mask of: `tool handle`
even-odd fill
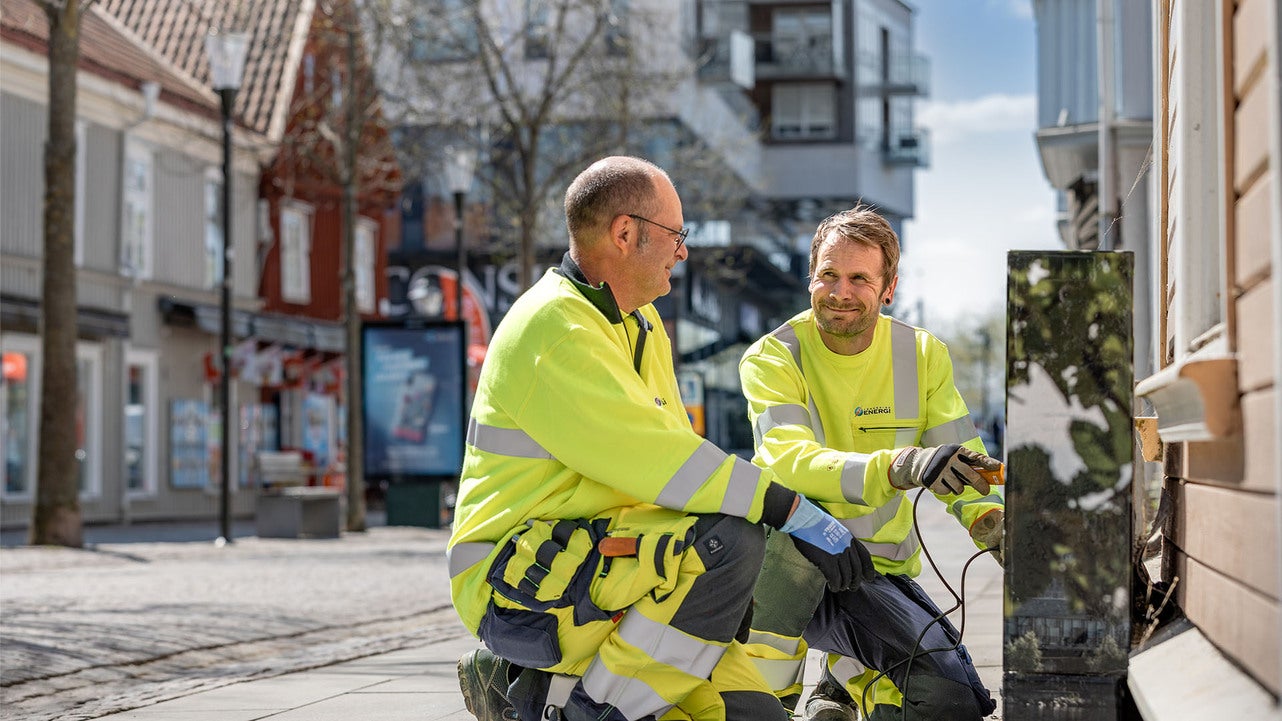
[[[637,555],[639,544],[639,537],[621,537],[607,536],[598,542],[598,549],[603,556],[608,557],[618,557],[633,556]]]
[[[1005,467],[1003,463],[998,469],[994,470],[976,469],[979,474],[992,485],[1004,485],[1005,481]]]

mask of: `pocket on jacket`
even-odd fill
[[[549,668],[561,662],[562,654],[557,635],[557,620],[554,615],[547,613],[505,608],[490,604],[478,627],[478,636],[493,653],[517,665],[529,668]]]

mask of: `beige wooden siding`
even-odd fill
[[[1211,641],[1274,694],[1279,693],[1279,656],[1277,652],[1282,605],[1279,600],[1280,546],[1274,467],[1279,458],[1274,443],[1274,343],[1277,322],[1272,304],[1274,278],[1270,245],[1276,220],[1272,217],[1271,194],[1276,192],[1277,170],[1269,164],[1269,139],[1278,120],[1277,108],[1270,108],[1266,79],[1267,54],[1274,51],[1268,0],[1221,0],[1232,14],[1225,26],[1225,146],[1221,155],[1226,168],[1224,251],[1232,263],[1226,279],[1243,423],[1239,436],[1221,442],[1185,444],[1182,463],[1173,468],[1185,480],[1178,492],[1174,564],[1180,575],[1178,594],[1183,610]],[[1176,62],[1211,62],[1212,58],[1179,57],[1174,47]]]

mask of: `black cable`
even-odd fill
[[[908,664],[904,682],[904,688],[900,690],[903,697],[901,703],[901,719],[906,719],[907,697],[906,693],[909,679],[912,671],[912,664],[917,658],[934,653],[954,651],[960,646],[965,632],[966,612],[964,599],[965,593],[966,575],[972,563],[981,556],[991,553],[997,549],[989,548],[983,549],[970,556],[963,566],[960,587],[960,594],[954,590],[937,566],[919,530],[917,510],[919,500],[926,489],[920,489],[913,500],[913,531],[917,533],[922,550],[935,574],[955,601],[954,605],[935,616],[921,631],[915,641],[913,650],[909,656],[878,672],[864,687],[860,701],[861,711],[866,713],[869,690],[883,677],[896,668]],[[921,642],[930,628],[958,609],[962,610],[957,636],[957,642],[951,646],[931,649],[921,649]]]

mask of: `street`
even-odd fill
[[[245,680],[317,667],[460,635],[462,630],[450,605],[443,554],[448,531],[398,527],[378,527],[332,540],[240,539],[221,549],[209,541],[105,543],[83,550],[43,547],[0,548],[0,670],[0,718],[29,720],[88,719]],[[146,533],[147,526],[135,526],[135,535]]]
[[[203,529],[171,525],[88,528],[86,550],[20,546],[18,538],[6,533],[0,555],[0,719],[39,721],[94,719],[130,709],[140,709],[126,718],[163,718],[183,698],[238,699],[256,686],[248,683],[213,694],[208,692],[245,681],[258,681],[402,650],[439,677],[415,676],[414,689],[433,691],[427,696],[383,694],[348,699],[360,690],[339,691],[333,705],[379,703],[370,718],[422,718],[430,699],[441,699],[442,719],[466,719],[452,669],[461,649],[473,645],[450,606],[444,554],[448,530],[377,526],[330,540],[259,539],[238,528],[236,543],[218,548]],[[979,557],[967,572],[964,638],[982,676],[996,698],[1001,684],[1001,569],[989,558]],[[955,590],[960,591],[961,568],[974,549],[961,527],[929,496],[919,507],[919,529],[923,542]],[[945,610],[954,604],[924,558],[920,582]],[[806,679],[808,689],[818,677],[818,655],[812,651]],[[320,707],[310,707],[300,718],[319,718]],[[961,627],[960,612],[950,618]]]

